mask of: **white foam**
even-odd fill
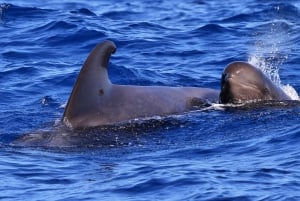
[[[72,125],[66,117],[64,117],[63,120],[64,123],[68,128],[73,129],[73,126]]]
[[[64,109],[65,109],[67,104],[67,102],[66,102],[62,104],[58,107]]]
[[[248,59],[248,62],[256,67],[260,69],[279,87],[293,100],[300,100],[299,96],[297,92],[291,85],[287,84],[286,85],[282,84],[280,79],[279,72],[279,67],[274,66],[263,58],[256,55],[250,55]]]
[[[298,93],[296,91],[293,87],[288,84],[286,85],[281,85],[281,87],[286,94],[293,100],[300,100]]]

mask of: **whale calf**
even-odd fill
[[[146,86],[118,85],[111,83],[108,74],[108,68],[111,55],[116,51],[116,47],[114,43],[110,41],[104,41],[96,46],[91,52],[87,58],[80,72],[76,81],[72,92],[70,96],[62,118],[63,123],[72,129],[76,129],[114,124],[128,121],[133,119],[157,116],[162,116],[181,113],[199,108],[202,105],[213,102],[217,103],[219,98],[219,90],[205,88],[189,87]]]
[[[220,103],[226,104],[229,103],[237,104],[249,101],[254,101],[277,100],[291,100],[291,98],[278,86],[273,82],[259,69],[248,63],[244,62],[238,61],[229,64],[224,70],[222,75],[221,82]]]

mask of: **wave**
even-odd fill
[[[74,14],[78,14],[88,16],[96,16],[96,14],[90,10],[86,8],[81,8],[79,9],[70,11],[70,13]]]
[[[23,75],[30,76],[34,76],[38,74],[39,70],[37,68],[29,66],[23,65],[22,66],[8,65],[5,70],[1,70],[0,73],[0,79],[4,80],[6,77],[15,76],[17,77]]]
[[[119,11],[109,11],[104,13],[103,12],[101,16],[115,20],[122,20],[125,15],[126,17],[127,20],[132,19],[136,19],[138,15],[139,16],[143,15],[143,13],[142,12],[130,11],[126,10],[123,10]]]
[[[11,4],[1,4],[2,12],[2,17],[4,21],[12,21],[18,19],[23,19],[21,20],[40,18],[38,19],[43,19],[43,17],[47,16],[53,12],[55,10],[48,9],[44,9],[33,7],[24,7],[18,6]]]
[[[95,41],[99,41],[102,39],[107,37],[106,34],[100,31],[95,30],[91,30],[87,28],[82,28],[74,33],[70,33],[67,35],[63,33],[56,34],[45,39],[46,42],[51,45],[58,46],[64,46],[70,44],[68,43],[77,44],[82,44],[87,41],[86,40],[87,38],[90,40]]]
[[[191,31],[191,32],[188,33],[192,35],[190,36],[200,36],[208,34],[218,34],[231,33],[235,31],[235,30],[228,28],[219,24],[206,24],[202,26]]]
[[[67,30],[71,29],[76,29],[78,26],[74,23],[69,22],[65,21],[52,21],[48,23],[39,27],[34,28],[31,30],[29,31],[33,32],[37,32],[54,31]]]
[[[251,9],[246,12],[237,14],[233,16],[223,19],[219,22],[226,23],[235,23],[248,22],[250,23],[254,21],[257,22],[265,22],[266,18],[274,20],[275,19],[282,19],[289,20],[293,22],[300,17],[300,13],[298,8],[295,6],[291,4],[287,3],[270,3],[266,3],[261,5],[260,9],[255,8]]]

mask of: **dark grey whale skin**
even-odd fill
[[[194,87],[179,87],[157,86],[147,86],[119,85],[113,84],[109,79],[107,70],[111,54],[116,51],[116,47],[114,43],[110,41],[104,41],[96,46],[92,51],[86,60],[80,72],[66,107],[62,120],[64,124],[74,129],[93,127],[106,125],[110,125],[138,118],[146,118],[156,116],[163,116],[182,113],[188,111],[197,109],[196,105],[201,106],[208,102],[218,102],[219,91],[214,89]]]
[[[224,70],[222,75],[221,82],[221,90],[219,100],[222,104],[232,103],[234,104],[252,101],[280,100],[291,100],[291,98],[279,87],[274,83],[259,69],[246,62],[237,61],[229,64]]]

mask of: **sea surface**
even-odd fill
[[[217,105],[205,110],[190,112],[180,115],[141,120],[124,127],[107,128],[96,132],[97,144],[93,143],[95,132],[91,139],[88,132],[81,146],[67,147],[32,146],[28,147],[12,146],[13,141],[32,131],[51,129],[59,122],[79,71],[88,54],[97,43],[108,39],[114,41],[117,46],[117,51],[110,60],[109,75],[113,83],[120,84],[207,87],[220,90],[220,77],[225,66],[236,60],[247,61],[262,69],[273,81],[282,86],[293,99],[299,99],[296,92],[300,92],[300,0],[294,0],[189,0],[185,1],[151,0],[112,0],[108,1],[60,0],[45,1],[5,0],[0,3],[0,190],[0,200],[96,200],[119,201],[166,200],[174,201],[189,200],[216,200],[221,201],[254,200],[295,201],[300,200],[300,105],[225,109]],[[111,140],[101,142],[101,133]]]

